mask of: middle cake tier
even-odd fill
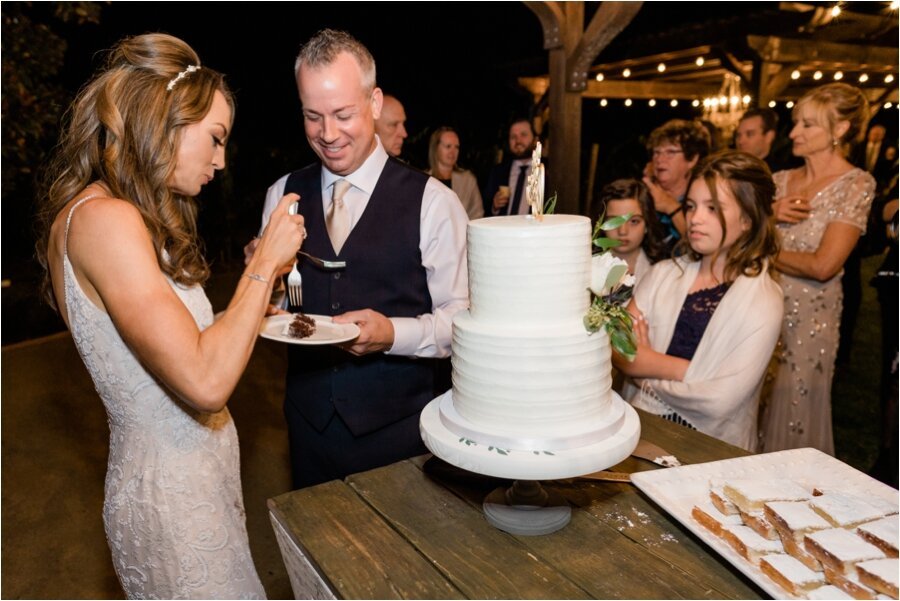
[[[468,311],[462,311],[453,318],[453,397],[455,410],[471,424],[490,430],[498,429],[528,437],[576,436],[593,432],[608,416],[610,408],[610,347],[604,331],[589,336],[578,319],[534,325],[489,323],[474,319]]]

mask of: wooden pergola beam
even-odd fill
[[[581,91],[585,89],[588,74],[595,58],[631,21],[642,6],[642,2],[611,2],[607,1],[602,3],[585,30],[569,60],[569,68],[566,85],[569,91]]]
[[[582,95],[586,98],[621,98],[644,99],[673,99],[702,98],[708,96],[718,96],[720,84],[680,83],[645,81],[628,81],[614,80],[601,82],[589,81],[586,89]]]
[[[747,39],[749,47],[756,52],[763,61],[774,63],[812,63],[827,64],[837,68],[848,68],[867,69],[888,67],[895,69],[900,59],[900,51],[896,48],[834,43],[819,41],[799,40],[769,36],[749,35]]]

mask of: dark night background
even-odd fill
[[[367,2],[199,3],[3,3],[4,135],[2,210],[2,277],[12,285],[3,289],[3,344],[48,333],[62,326],[36,299],[37,270],[33,261],[33,181],[42,157],[57,139],[60,111],[102,62],[103,52],[124,36],[160,31],[183,38],[196,50],[204,64],[225,73],[238,101],[236,122],[228,148],[229,167],[197,198],[201,206],[200,226],[215,273],[240,262],[242,245],[255,233],[266,188],[280,176],[315,159],[304,138],[292,64],[301,44],[321,27],[347,29],[368,47],[376,59],[380,88],[399,97],[406,107],[408,136],[403,155],[415,166],[426,167],[428,137],[435,126],[452,125],[460,132],[462,146],[460,164],[475,171],[481,185],[505,144],[507,122],[514,115],[527,114],[532,104],[531,95],[516,84],[516,77],[547,74],[547,56],[538,19],[522,2],[428,2],[386,3]],[[631,23],[594,62],[604,62],[745,36],[749,33],[796,27],[787,13],[778,13],[778,2],[647,2]],[[677,109],[661,102],[653,109],[640,102],[627,109],[617,100],[601,110],[596,101],[584,100],[582,154],[586,163],[592,143],[600,143],[597,187],[617,177],[637,175],[646,157],[642,140],[653,128],[672,118],[694,118],[701,112],[683,101]],[[38,106],[44,118],[53,120],[10,157],[6,125],[31,118]],[[44,89],[24,77],[37,69],[53,97],[35,94],[34,105],[9,105],[11,81]],[[882,116],[891,131],[896,131],[896,110]],[[585,7],[586,24],[600,3],[588,2]],[[782,131],[790,125],[788,111],[781,106]],[[13,35],[28,20],[27,34]],[[90,19],[71,14],[87,8]],[[24,49],[10,50],[24,36]]]

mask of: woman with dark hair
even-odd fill
[[[443,126],[435,130],[431,136],[429,143],[429,169],[425,171],[452,189],[457,195],[470,220],[484,217],[484,209],[482,199],[475,176],[472,172],[461,168],[457,163],[459,156],[460,143],[459,136],[452,127]]]
[[[71,106],[56,154],[48,171],[47,192],[40,198],[42,231],[36,250],[45,271],[45,286],[70,331],[107,411],[110,433],[103,516],[114,567],[127,598],[260,598],[266,596],[250,556],[240,479],[238,441],[234,424],[225,405],[249,360],[276,278],[291,264],[305,234],[302,217],[287,214],[297,195],[285,196],[276,210],[226,310],[216,322],[202,286],[210,272],[200,251],[195,222],[197,208],[193,198],[225,164],[224,146],[232,126],[233,100],[221,74],[201,64],[195,52],[184,42],[168,35],[150,34],[123,40],[111,51],[107,63],[82,90]]]
[[[602,189],[599,199],[604,220],[629,215],[628,220],[618,228],[605,232],[606,236],[621,243],[610,249],[614,256],[626,261],[630,272],[638,282],[652,265],[665,257],[665,248],[663,242],[665,233],[653,207],[653,200],[646,185],[636,179],[619,179],[607,185]]]
[[[673,119],[652,131],[647,142],[647,149],[650,154],[650,160],[645,169],[643,181],[648,187],[654,202],[654,207],[666,231],[665,243],[668,249],[672,249],[686,230],[685,220],[682,211],[682,204],[689,185],[694,167],[710,152],[711,142],[709,133],[699,122]]]
[[[802,97],[793,109],[794,127],[790,133],[794,155],[804,159],[804,167],[775,173],[776,199],[773,208],[782,245],[775,265],[783,275],[781,281],[784,292],[784,320],[780,342],[776,352],[778,368],[762,421],[762,449],[766,452],[792,448],[813,447],[830,454],[834,453],[831,413],[831,387],[838,343],[842,301],[841,275],[844,264],[865,229],[875,190],[875,182],[871,175],[849,163],[846,158],[850,145],[862,140],[868,119],[868,101],[859,89],[843,83],[832,83],[814,89]]]
[[[777,240],[770,219],[774,186],[764,162],[746,153],[726,152],[708,157],[701,164],[684,200],[688,236],[680,242],[682,256],[655,264],[637,287],[631,305],[638,348],[633,363],[614,354],[614,365],[633,380],[623,391],[623,396],[636,406],[751,451],[755,450],[758,400],[765,371],[778,336],[783,309],[782,292],[771,276],[770,266],[777,252]]]

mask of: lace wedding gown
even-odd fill
[[[78,201],[67,216],[64,264],[65,301],[73,338],[105,407],[110,428],[110,444],[103,513],[105,529],[116,573],[128,598],[199,598],[212,599],[265,598],[265,593],[252,562],[248,543],[239,468],[239,450],[236,429],[227,408],[215,414],[198,413],[179,400],[143,367],[119,335],[108,314],[99,309],[80,288],[67,254],[67,235],[73,212],[90,197]],[[202,330],[213,322],[212,308],[201,286],[183,287],[169,281]]]

